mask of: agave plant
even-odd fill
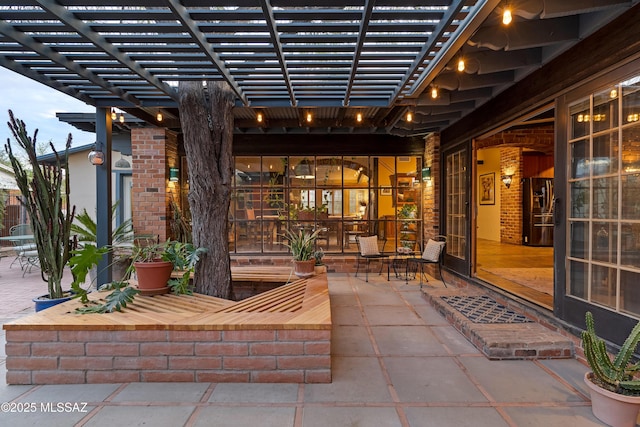
[[[283,244],[290,249],[294,260],[299,261],[306,261],[313,258],[314,254],[315,241],[319,234],[320,230],[316,230],[310,233],[302,229],[298,230],[297,233],[291,230],[287,229],[283,235],[286,240],[287,241]]]
[[[640,321],[632,330],[616,356],[612,361],[607,352],[605,342],[596,335],[592,312],[587,312],[585,316],[587,329],[582,332],[583,349],[589,365],[593,372],[593,377],[597,384],[606,389],[615,393],[636,395],[640,393],[640,380],[633,378],[640,369],[640,363],[631,363],[632,356],[640,340]]]

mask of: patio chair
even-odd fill
[[[16,238],[15,240],[11,240],[15,254],[15,257],[9,267],[10,269],[17,260],[22,270],[24,269],[26,264],[25,263],[26,259],[24,255],[25,252],[36,250],[36,246],[33,239],[33,233],[30,224],[19,224],[11,227],[9,231],[9,235]],[[30,238],[18,238],[21,236],[30,236]]]
[[[442,265],[444,258],[446,243],[446,236],[438,235],[433,239],[429,239],[424,249],[420,258],[409,258],[407,261],[407,273],[414,272],[420,276],[420,287],[422,289],[424,272],[424,266],[430,264],[437,264],[439,273],[444,286],[447,287],[446,283],[442,274]],[[407,283],[408,279],[409,274],[407,274]],[[418,269],[420,270],[418,274]]]
[[[381,262],[379,274],[382,274],[382,270],[386,259],[387,269],[387,280],[390,281],[390,266],[388,261],[389,255],[384,253],[384,248],[386,243],[386,239],[382,239],[382,252],[379,248],[379,240],[377,235],[370,236],[356,236],[356,241],[358,246],[357,261],[357,265],[355,277],[357,278],[361,262],[365,262],[365,281],[368,282],[369,265],[372,260]]]

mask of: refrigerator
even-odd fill
[[[523,244],[531,246],[553,246],[553,232],[554,228],[553,219],[553,205],[554,201],[553,184],[553,178],[525,178],[523,185]]]

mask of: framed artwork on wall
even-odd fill
[[[495,173],[493,172],[491,173],[481,174],[479,178],[479,205],[495,205]]]

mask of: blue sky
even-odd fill
[[[7,125],[9,119],[8,110],[12,110],[15,117],[25,122],[29,135],[32,136],[35,129],[39,129],[37,141],[47,143],[50,139],[57,148],[63,148],[69,133],[71,133],[73,138],[72,146],[79,146],[92,143],[96,140],[94,134],[81,131],[72,126],[58,120],[55,114],[59,112],[84,112],[95,113],[95,108],[47,86],[13,72],[0,66],[0,123],[0,146],[3,151],[8,137],[12,137]]]

